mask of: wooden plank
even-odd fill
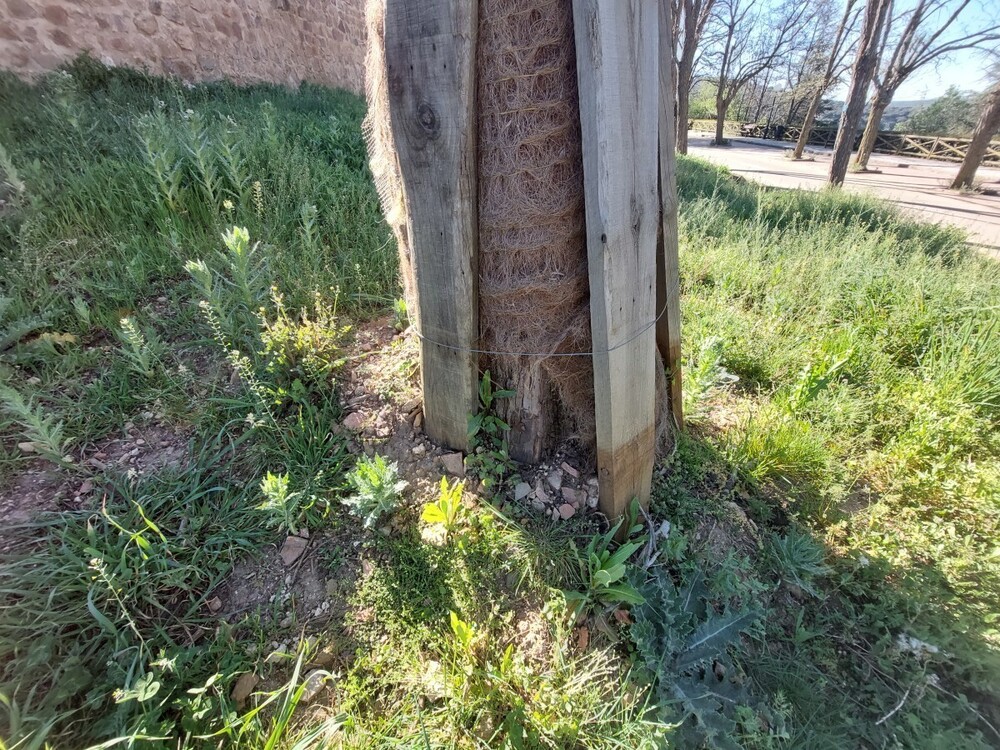
[[[683,429],[682,375],[681,366],[681,327],[678,231],[678,207],[675,162],[675,127],[674,108],[676,96],[672,13],[673,3],[665,2],[659,8],[659,71],[659,182],[661,206],[661,246],[657,248],[656,300],[655,307],[658,318],[656,329],[656,342],[668,374],[668,396],[671,414],[678,429]]]
[[[655,313],[656,241],[659,220],[658,177],[658,33],[657,0],[573,0],[579,87],[593,342],[600,508],[612,519],[621,517],[634,497],[648,504],[654,458],[655,420],[655,332],[652,325]]]
[[[425,428],[431,439],[455,449],[468,449],[467,415],[477,410],[478,360],[471,352],[478,340],[476,135],[474,72],[478,5],[464,0],[386,0],[384,35],[391,123],[397,151],[407,209],[407,230],[413,253],[415,287],[418,301],[415,317],[421,337],[421,374]]]

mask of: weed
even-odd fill
[[[633,524],[628,518],[622,518],[606,533],[593,536],[584,550],[579,563],[584,591],[563,591],[567,604],[573,604],[572,614],[575,620],[587,614],[595,607],[615,607],[622,604],[635,605],[644,603],[644,596],[625,578],[629,570],[628,563],[634,554],[644,546],[647,537],[637,535],[643,528],[641,524]],[[626,541],[622,542],[613,553],[611,547],[616,536],[624,523],[629,524],[625,534]],[[633,502],[633,513],[637,504]]]
[[[264,501],[256,507],[268,516],[267,525],[296,535],[304,527],[315,526],[317,518],[322,516],[326,503],[319,500],[315,495],[305,496],[303,492],[290,491],[288,475],[284,474],[273,474],[269,471],[262,480],[260,486]]]
[[[685,722],[682,726],[692,746],[703,743],[712,748],[735,748],[737,707],[749,705],[751,699],[743,684],[744,680],[727,650],[738,645],[741,634],[751,629],[761,614],[753,610],[717,612],[707,604],[708,591],[699,573],[694,573],[682,588],[678,588],[663,568],[655,568],[646,583],[639,583],[641,576],[635,576],[643,600],[633,610],[634,623],[630,628],[630,635],[653,682],[658,705],[664,720],[679,716]]]
[[[361,458],[356,465],[346,476],[347,484],[354,493],[341,501],[348,507],[351,513],[363,521],[363,526],[369,529],[375,527],[383,515],[396,509],[402,500],[401,493],[409,484],[399,478],[397,464],[388,462],[380,454],[370,458],[366,456]]]
[[[443,528],[445,542],[456,531],[461,521],[463,509],[462,498],[465,484],[457,480],[450,485],[445,477],[441,477],[438,496],[436,501],[424,505],[421,518],[424,523],[432,525],[439,525]]]
[[[73,464],[72,458],[68,453],[72,440],[65,435],[63,422],[58,420],[51,414],[46,414],[41,404],[25,399],[19,391],[0,383],[0,406],[21,428],[31,447],[31,451],[38,453],[54,463],[66,466]]]
[[[508,434],[510,426],[494,413],[494,402],[500,399],[513,397],[514,392],[506,389],[494,389],[490,373],[485,371],[480,381],[479,392],[480,412],[468,417],[468,429],[470,452],[465,461],[467,469],[479,478],[485,488],[491,491],[499,488],[514,475],[515,465],[509,454]]]
[[[159,356],[157,352],[161,347],[159,343],[150,333],[142,331],[131,317],[123,317],[120,322],[120,327],[117,333],[123,347],[123,351],[135,371],[142,376],[149,378],[155,374],[155,368],[159,363]]]

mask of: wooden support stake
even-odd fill
[[[621,517],[634,497],[648,504],[655,447],[655,331],[652,325],[655,315],[656,247],[659,218],[657,138],[659,111],[658,37],[657,0],[573,0],[574,22],[578,69],[593,343],[600,509],[612,519]]]
[[[477,3],[466,0],[386,0],[384,36],[391,122],[407,209],[407,235],[412,248],[417,306],[415,317],[421,337],[421,373],[425,429],[432,440],[463,451],[468,448],[467,415],[477,411],[478,360],[472,352],[478,341],[477,209],[475,91]]]
[[[656,329],[657,346],[669,376],[668,393],[671,412],[678,430],[683,428],[683,410],[681,370],[681,328],[678,238],[678,208],[675,163],[675,128],[674,107],[676,96],[672,12],[673,2],[664,2],[659,9],[659,181],[661,205],[661,246],[657,248],[656,299],[656,312],[659,317]]]

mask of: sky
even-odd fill
[[[902,84],[894,98],[898,101],[933,99],[942,95],[948,87],[953,85],[964,91],[982,92],[989,84],[987,77],[987,59],[982,53],[970,50],[959,50],[936,64],[931,63],[919,69]],[[955,31],[983,29],[996,25],[1000,16],[1000,0],[973,0],[954,27]],[[895,4],[897,11],[913,6],[915,0],[898,0]],[[837,94],[846,93],[846,84]]]
[[[912,77],[903,83],[894,98],[899,101],[933,99],[942,95],[948,87],[954,85],[963,90],[982,91],[987,87],[986,72],[982,57],[967,50],[955,53],[954,57],[941,63],[936,67],[931,64],[915,72]]]

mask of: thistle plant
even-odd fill
[[[352,514],[362,519],[364,528],[369,529],[374,527],[383,515],[396,509],[401,501],[401,493],[408,483],[399,479],[398,466],[395,462],[389,463],[379,454],[373,458],[363,457],[346,477],[348,484],[355,492],[342,501]]]

